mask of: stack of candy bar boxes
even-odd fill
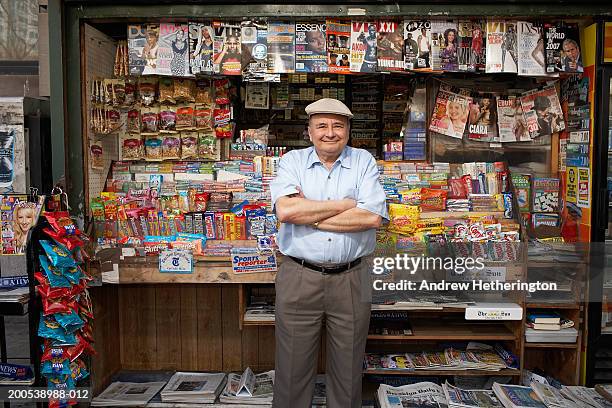
[[[85,362],[86,357],[95,354],[93,349],[92,322],[93,318],[92,307],[87,288],[90,277],[84,273],[79,264],[83,263],[86,254],[83,247],[87,238],[76,228],[67,211],[56,211],[43,214],[50,226],[42,229],[49,239],[40,241],[44,255],[39,255],[40,271],[34,274],[38,283],[37,290],[41,298],[42,307],[38,331],[38,336],[43,338],[41,365],[41,373],[46,378],[49,390],[69,390],[74,388],[89,375]],[[68,399],[49,399],[49,408],[66,407],[76,405],[77,401]]]

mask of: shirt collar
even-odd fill
[[[351,168],[351,157],[349,151],[349,147],[345,145],[345,147],[336,161],[337,162],[339,161],[341,166],[345,168]],[[312,150],[309,153],[307,163],[307,168],[311,168],[314,164],[318,163],[322,164],[314,147],[309,148]]]

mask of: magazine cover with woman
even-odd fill
[[[437,95],[436,102],[430,123],[429,130],[438,133],[455,138],[462,139],[468,118],[469,105],[470,105],[472,98],[455,93],[441,87]]]

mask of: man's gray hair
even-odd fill
[[[568,38],[563,41],[562,45],[563,49],[567,44],[571,44],[575,46],[578,50],[579,49],[579,45],[578,44],[575,40]]]

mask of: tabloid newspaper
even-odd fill
[[[190,56],[190,70],[192,74],[213,74],[213,57],[214,33],[211,25],[206,23],[199,23],[189,22],[189,42],[190,46],[189,50]]]
[[[551,73],[557,72],[572,73],[583,72],[584,70],[581,58],[579,35],[579,29],[577,23],[545,23],[544,25],[546,72]]]
[[[214,73],[225,75],[241,75],[241,29],[240,25],[236,23],[215,21],[213,24],[214,35],[213,64]]]
[[[295,27],[295,52],[296,56],[295,67],[295,72],[311,72],[322,73],[327,72],[326,30],[325,21],[307,21],[303,22],[296,22]]]
[[[364,73],[376,71],[377,63],[377,30],[375,22],[359,21],[351,21],[351,39],[350,62],[350,72],[360,72]]]
[[[379,385],[377,395],[381,408],[401,408],[405,407],[422,408],[449,408],[442,387],[432,382],[420,382],[420,383],[395,387],[384,384]]]
[[[351,25],[350,21],[327,19],[326,24],[327,49],[328,73],[345,74],[350,73],[350,51]]]
[[[189,64],[189,45],[188,24],[179,24],[161,23],[159,27],[159,36],[155,74],[169,76],[191,76]]]
[[[428,20],[404,20],[404,68],[408,70],[431,70],[431,22]]]
[[[530,91],[523,93],[520,98],[523,113],[531,139],[532,138],[559,132],[565,129],[565,124],[561,107],[556,89],[554,85],[550,85],[543,88]]]
[[[571,405],[573,403],[563,397],[560,390],[548,384],[541,383],[536,381],[531,381],[531,387],[534,391],[538,397],[547,407],[552,408],[563,408]]]
[[[167,384],[163,382],[133,383],[127,382],[113,382],[100,394],[93,399],[90,405],[93,407],[100,406],[118,406],[122,407],[137,406],[144,406]]]
[[[469,105],[471,101],[470,97],[465,96],[452,92],[441,87],[438,93],[431,120],[429,130],[438,133],[455,138],[461,139],[464,133],[468,117]]]
[[[542,35],[542,27],[531,22],[523,21],[517,22],[518,74],[528,76],[542,76],[546,75],[546,70],[544,56],[544,43]]]
[[[258,405],[268,405],[272,402],[274,381],[274,370],[258,374],[254,374],[249,367],[241,374],[229,373],[226,386],[218,400],[223,403],[238,403]]]
[[[518,56],[517,47],[516,22],[511,21],[492,19],[487,21],[486,25],[487,29],[486,48],[486,73],[517,73]]]
[[[167,385],[161,390],[161,396],[162,402],[193,403],[213,403],[217,397],[222,391],[226,381],[226,377],[225,373],[180,372],[176,372],[168,381]]]
[[[497,107],[495,99],[492,95],[487,96],[480,96],[472,98],[470,105],[468,128],[468,138],[472,140],[487,142],[499,142],[499,138],[497,128]]]
[[[146,25],[128,25],[128,31],[127,35],[129,60],[129,73],[133,76],[137,76],[142,74],[147,64],[147,57],[143,52],[146,46],[154,41],[157,41],[158,34],[157,26],[149,33]]]
[[[519,97],[513,96],[501,96],[496,99],[497,103],[497,119],[499,138],[499,142],[503,143],[508,142],[530,141],[531,139],[524,117]]]
[[[431,30],[432,58],[431,62],[433,70],[454,71],[458,71],[458,39],[457,24],[456,20],[432,20],[431,25]]]
[[[267,39],[268,45],[268,72],[277,74],[284,73],[291,73],[295,72],[295,24],[286,22],[269,22],[268,27],[268,35]]]
[[[503,385],[505,384],[494,383],[492,388],[495,394],[505,407],[510,408],[521,408],[525,407],[536,408],[547,408],[539,399],[531,387],[512,385]]]
[[[442,386],[442,387],[450,408],[503,408],[503,406],[492,390],[465,390],[451,385],[446,381]]]
[[[381,72],[388,71],[400,71],[404,69],[403,50],[403,24],[397,21],[387,20],[379,20],[377,24],[377,70]]]
[[[265,21],[251,20],[241,22],[241,66],[243,79],[247,81],[265,80],[267,72],[267,67],[268,63],[267,58],[267,24]]]
[[[485,32],[486,22],[479,20],[458,20],[458,27],[459,44],[458,51],[458,68],[460,71],[475,72],[485,71]]]

